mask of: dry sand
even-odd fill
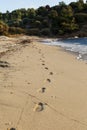
[[[46,130],[87,130],[87,64],[81,61],[76,60],[74,56],[67,53],[68,52],[61,51],[61,49],[57,47],[41,44],[37,42],[38,38],[34,38],[33,42],[27,44],[23,46],[20,45],[16,47],[16,50],[14,47],[14,51],[10,51],[0,58],[0,61],[5,61],[9,64],[8,67],[0,67],[0,130],[10,130],[10,128],[16,128],[11,130]]]

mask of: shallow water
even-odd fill
[[[87,38],[71,38],[71,39],[57,40],[59,39],[52,40],[48,39],[43,41],[44,44],[52,45],[56,45],[57,47],[57,45],[62,47],[66,50],[70,52],[72,52],[78,54],[77,59],[81,59],[87,61]]]

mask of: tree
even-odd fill
[[[73,14],[73,11],[71,6],[66,6],[68,7],[63,7],[61,10],[61,16],[67,18],[72,18]]]
[[[52,19],[56,18],[57,16],[58,18],[58,14],[56,10],[51,10],[49,14],[49,18]]]
[[[62,2],[59,2],[59,6],[61,7],[65,7],[66,5],[64,1],[60,1]]]
[[[0,19],[2,19],[2,13],[0,11]]]
[[[75,16],[75,20],[76,18],[77,23],[81,24],[82,23],[87,23],[87,14],[85,13],[76,13]]]
[[[84,1],[82,0],[77,1],[83,5],[84,3]]]
[[[84,6],[84,1],[82,0],[80,0],[76,2],[71,2],[70,5],[73,9],[75,13],[80,12],[83,10]]]
[[[34,18],[36,15],[36,13],[34,9],[32,8],[30,9],[28,9],[27,12],[27,17],[30,18]]]
[[[36,9],[37,15],[42,15],[40,16],[44,17],[48,15],[48,11],[47,7],[44,7],[43,6],[39,7],[37,10]]]
[[[42,27],[41,26],[41,22],[37,20],[33,23],[33,27],[38,28]]]
[[[12,10],[11,17],[12,20],[18,19],[21,19],[21,14],[20,10],[14,10],[13,12]]]

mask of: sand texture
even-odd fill
[[[22,44],[20,38],[14,39],[14,44],[18,43],[13,49],[9,51],[0,58],[0,130],[87,130],[87,64],[81,61],[76,60],[75,56],[61,50],[61,48],[54,46],[50,46],[38,43],[38,38],[31,38],[32,42],[30,43]],[[7,41],[2,41],[5,42]]]

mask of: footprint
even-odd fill
[[[46,67],[44,68],[48,70],[48,67]]]
[[[9,67],[9,63],[5,61],[0,61],[0,67],[5,68]]]
[[[50,75],[53,75],[53,72],[50,72]]]
[[[13,123],[11,122],[6,122],[5,125],[11,125]]]
[[[45,58],[43,53],[41,56],[43,58]]]
[[[45,61],[41,58],[40,57],[40,61],[44,63]]]
[[[41,53],[41,49],[39,49],[39,53]]]
[[[38,51],[39,54],[41,54],[41,51]]]
[[[10,94],[13,94],[13,92],[10,92]]]
[[[43,62],[42,65],[45,65]]]
[[[39,49],[36,47],[35,45],[35,49]]]
[[[43,59],[42,62],[45,62]]]
[[[44,86],[42,89],[42,93],[44,93],[46,89]]]
[[[32,84],[29,82],[27,82],[27,84]]]
[[[34,111],[39,112],[43,110],[44,108],[44,104],[40,102],[36,104],[33,110]]]
[[[46,89],[45,87],[41,88],[37,91],[43,93],[44,93]]]
[[[16,128],[9,128],[11,129],[7,128],[7,130],[16,130]]]
[[[50,82],[52,81],[48,78],[47,81]]]
[[[56,99],[56,96],[52,96],[50,97]]]

